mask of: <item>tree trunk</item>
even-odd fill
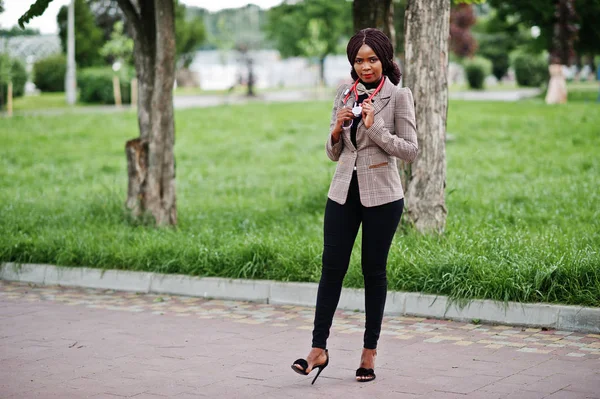
[[[444,193],[446,174],[445,143],[447,109],[448,105],[447,71],[448,63],[448,46],[450,7],[450,0],[408,0],[405,17],[405,69],[404,84],[412,90],[415,102],[418,135],[419,155],[412,165],[400,164],[408,183],[404,184],[406,195],[406,217],[420,232],[443,232],[445,225],[447,212]]]
[[[153,0],[138,0],[135,6],[128,0],[117,0],[129,21],[134,42],[134,58],[138,80],[138,121],[140,133],[139,137],[126,143],[126,151],[128,166],[128,195],[126,204],[135,218],[147,213],[151,215],[157,225],[173,225],[177,223],[175,184],[173,91],[175,72],[175,50],[174,5],[173,1]]]
[[[326,55],[319,57],[319,84],[322,88],[326,86],[325,77],[325,63]]]
[[[175,39],[175,7],[173,1],[155,0],[156,19],[156,54],[154,88],[152,99],[152,128],[148,156],[149,162],[148,167],[147,208],[153,215],[159,225],[176,224],[175,170],[174,153],[174,127],[173,92],[175,73],[175,58],[176,54]]]
[[[572,59],[575,54],[574,45],[577,35],[578,28],[576,24],[578,17],[575,8],[575,0],[557,0],[555,3],[555,18],[553,33],[552,50],[550,56],[551,60],[551,64],[571,65]]]
[[[394,5],[392,0],[354,0],[353,5],[353,24],[355,32],[367,28],[376,28],[382,30],[395,45],[394,10]]]

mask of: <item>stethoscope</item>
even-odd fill
[[[355,117],[359,117],[362,112],[362,106],[358,102],[359,94],[358,96],[357,86],[361,81],[357,79],[351,88],[345,91],[344,106],[346,104],[352,93],[355,95],[355,102],[352,109],[352,112]],[[376,89],[366,100],[371,100],[381,89],[384,83],[385,76],[383,76],[380,83]],[[353,122],[352,120],[350,126],[352,126]]]

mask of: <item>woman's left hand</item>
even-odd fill
[[[363,101],[362,106],[362,119],[365,127],[368,129],[373,125],[374,121],[374,110],[373,105],[370,100],[366,99],[368,100]]]

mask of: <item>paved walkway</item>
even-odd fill
[[[20,283],[0,282],[0,398],[100,398],[133,397],[139,399],[180,398],[370,398],[489,398],[600,398],[600,335],[472,324],[404,317],[386,317],[377,360],[377,379],[370,383],[356,383],[352,377],[359,361],[364,319],[363,313],[338,311],[330,340],[331,361],[314,386],[310,386],[310,378],[297,375],[289,369],[292,361],[308,352],[313,309],[294,306],[278,306],[197,298],[139,294],[87,289],[32,286]]]
[[[176,95],[173,100],[175,109],[201,108],[221,105],[242,104],[253,102],[259,102],[274,103],[325,100],[331,101],[335,93],[335,89],[311,89],[307,90],[293,90],[266,92],[259,93],[256,97],[250,98],[244,95],[237,94],[229,95]],[[516,89],[500,91],[475,91],[449,92],[449,99],[477,101],[514,101],[535,96],[540,93],[540,89]],[[16,111],[14,115],[60,115],[66,113],[110,113],[128,111],[132,109],[129,105],[118,107],[111,105],[90,105],[88,106],[79,106],[72,108],[57,108],[22,111]],[[5,117],[5,113],[0,113],[0,117]]]

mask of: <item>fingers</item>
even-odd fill
[[[350,108],[341,108],[338,112],[338,117],[351,117],[353,116],[352,112]]]
[[[342,123],[354,119],[354,115],[353,115],[351,110],[347,108],[343,108],[338,111],[337,116],[338,122]]]

